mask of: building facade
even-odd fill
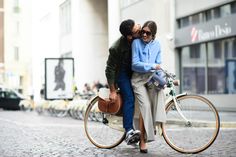
[[[216,104],[222,103],[232,107],[235,106],[233,99],[235,100],[236,92],[236,14],[236,0],[211,0],[207,1],[201,0],[196,2],[192,0],[176,0],[176,16],[175,39],[175,49],[178,57],[179,63],[177,67],[179,71],[181,80],[181,91],[185,91],[204,95],[208,97]]]
[[[34,40],[33,49],[34,54],[32,59],[34,68],[33,73],[33,87],[34,85],[36,99],[39,99],[39,92],[44,82],[44,64],[45,58],[57,58],[61,57],[68,58],[74,58],[74,82],[80,92],[82,91],[85,83],[91,84],[95,81],[105,82],[105,71],[104,73],[106,59],[108,50],[108,25],[107,0],[102,0],[98,3],[93,0],[51,0],[53,1],[43,0],[39,1],[35,0],[33,2],[33,42]]]
[[[4,44],[0,46],[2,50],[3,47],[4,61],[4,70],[3,74],[4,80],[3,82],[4,86],[17,90],[25,95],[32,95],[32,76],[31,51],[31,45],[32,40],[31,33],[31,2],[21,1],[23,0],[5,0],[4,3]]]
[[[0,84],[3,84],[4,80],[4,1],[2,0],[0,0]]]
[[[229,110],[233,109],[235,105],[234,102],[236,94],[236,64],[235,60],[236,54],[235,35],[236,28],[235,15],[235,0],[201,0],[197,1],[191,0],[128,0],[130,1],[124,0],[120,1],[119,12],[121,20],[132,18],[137,22],[142,24],[147,20],[152,20],[156,21],[158,26],[157,39],[161,42],[163,63],[162,64],[163,68],[176,73],[181,82],[179,89],[179,93],[184,92],[203,95],[208,98],[219,108],[223,110]]]

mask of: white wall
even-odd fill
[[[72,26],[73,32],[73,55],[75,58],[76,63],[75,66],[76,73],[75,74],[75,78],[80,91],[81,89],[82,91],[84,83],[93,83],[93,81],[99,80],[104,83],[105,81],[105,65],[107,57],[108,47],[108,33],[107,0],[100,0],[99,2],[92,0],[79,0],[75,4],[76,8],[72,11],[77,14],[73,16],[73,20],[75,25]],[[78,11],[74,10],[77,9]]]
[[[32,84],[31,79],[31,74],[32,68],[31,63],[31,52],[32,48],[31,45],[32,41],[31,22],[31,1],[29,2],[23,1],[19,1],[19,12],[17,13],[13,11],[14,5],[14,0],[4,1],[5,16],[4,19],[4,32],[5,38],[4,42],[5,62],[5,71],[6,77],[5,86],[12,88],[19,89],[23,89],[23,94],[30,94],[31,90],[30,88]],[[19,58],[16,62],[15,56],[14,47],[19,47]]]
[[[33,73],[32,71],[33,79],[33,87],[34,91],[35,99],[36,100],[40,99],[40,90],[42,87],[43,82],[44,84],[44,59],[47,58],[53,57],[54,58],[59,57],[59,14],[58,5],[59,5],[57,0],[43,0],[37,1],[39,0],[33,0],[32,7],[33,12],[32,13],[32,53]]]
[[[108,27],[109,47],[118,39],[121,35],[119,31],[119,26],[121,22],[120,7],[120,0],[114,0],[110,1],[108,0]]]

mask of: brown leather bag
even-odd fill
[[[101,112],[112,114],[119,116],[122,116],[122,101],[121,96],[118,92],[117,97],[117,98],[115,102],[111,102],[109,98],[106,98],[104,99],[100,97],[98,99],[98,107]]]

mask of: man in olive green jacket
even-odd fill
[[[119,87],[123,102],[123,126],[126,132],[126,137],[125,141],[126,141],[128,145],[133,144],[138,142],[140,138],[140,131],[134,130],[133,125],[134,103],[134,96],[131,81],[132,70],[131,69],[131,44],[133,39],[139,37],[139,33],[141,29],[141,26],[130,19],[123,21],[120,25],[119,31],[122,35],[109,49],[109,54],[107,62],[106,70],[105,71],[107,79],[108,84],[110,89],[110,93],[109,97],[111,101],[115,101],[117,96],[116,89]]]

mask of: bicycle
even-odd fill
[[[175,75],[164,71],[166,77],[167,83],[167,87],[169,90],[169,97],[166,102],[166,113],[167,119],[166,123],[163,123],[160,125],[162,134],[161,134],[168,145],[175,150],[181,153],[188,154],[195,154],[201,152],[205,150],[211,146],[215,140],[219,132],[220,128],[220,120],[219,115],[217,110],[211,102],[203,96],[195,95],[184,93],[176,95],[175,90],[176,80]],[[96,96],[89,102],[85,113],[84,124],[86,134],[88,138],[96,147],[108,149],[113,148],[119,145],[124,140],[125,136],[125,132],[122,125],[122,117],[105,113],[100,112],[97,106],[98,96]],[[94,121],[89,120],[91,116],[98,120]],[[201,136],[204,136],[204,138],[197,138]]]

